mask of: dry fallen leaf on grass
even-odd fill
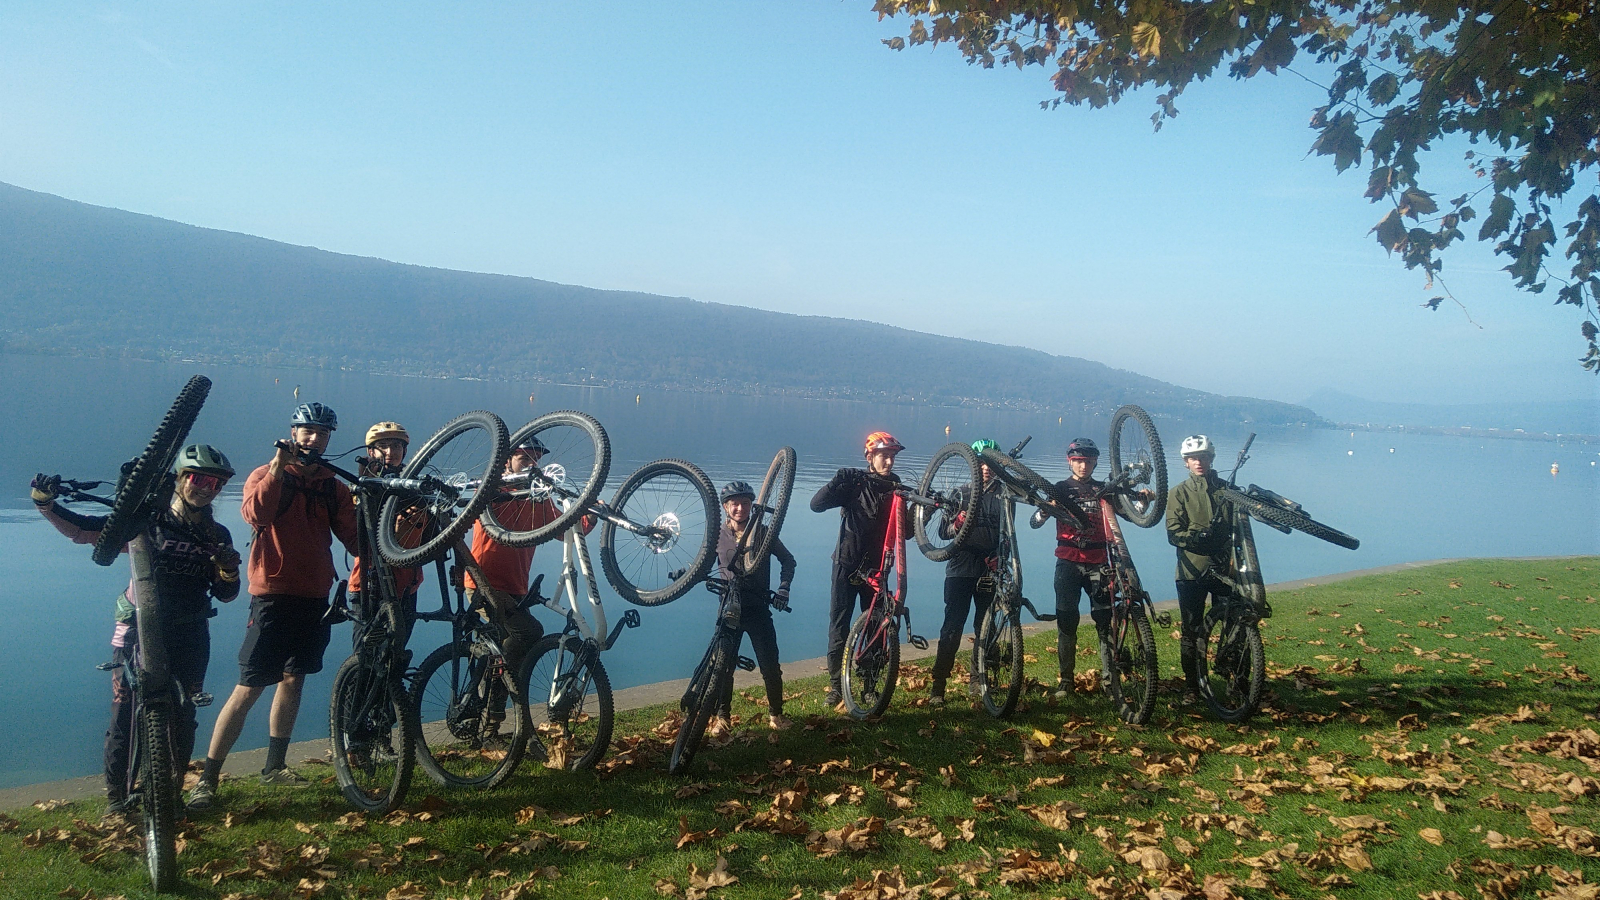
[[[886,824],[884,819],[875,816],[861,818],[838,829],[810,832],[806,838],[807,849],[819,857],[828,858],[843,852],[863,852],[877,848],[876,835],[882,831]]]
[[[1425,841],[1436,846],[1442,846],[1444,843],[1444,838],[1442,834],[1438,829],[1432,828],[1424,828],[1419,830],[1418,835]]]

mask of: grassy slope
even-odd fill
[[[1434,897],[1589,896],[1600,874],[1600,758],[1595,719],[1600,699],[1600,559],[1548,562],[1466,562],[1273,595],[1276,616],[1265,624],[1273,702],[1247,727],[1220,726],[1196,709],[1175,707],[1169,680],[1152,726],[1135,730],[1115,720],[1102,697],[1081,695],[1059,704],[1037,691],[1009,724],[957,703],[939,712],[926,708],[926,670],[906,666],[891,712],[881,723],[859,724],[823,712],[816,680],[790,684],[790,713],[801,726],[782,735],[741,727],[727,746],[703,752],[691,780],[665,777],[652,729],[668,715],[660,707],[623,716],[612,758],[636,759],[606,776],[529,771],[498,792],[481,796],[413,788],[409,812],[380,823],[349,816],[326,768],[305,769],[326,782],[302,793],[225,783],[230,819],[218,813],[190,826],[182,861],[192,897],[649,897],[661,892],[694,895],[722,856],[736,883],[709,891],[724,898],[854,897]],[[0,839],[0,894],[11,897],[147,895],[134,843],[96,823],[97,802],[50,811],[28,810]],[[805,835],[861,823],[868,832],[865,849],[818,856]],[[1031,641],[1032,675],[1053,679],[1053,633]],[[796,835],[760,830],[752,815],[787,806]],[[1162,633],[1163,676],[1176,678],[1176,640]],[[737,710],[752,723],[765,718],[747,691]],[[1578,739],[1534,744],[1550,732],[1569,732]],[[850,887],[882,870],[875,887]],[[1095,667],[1081,647],[1080,673]],[[1588,883],[1549,894],[1578,876]]]

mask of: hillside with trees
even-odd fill
[[[84,204],[0,183],[0,345],[8,352],[169,359],[340,369],[365,372],[961,405],[1099,413],[1133,401],[1157,413],[1263,425],[1324,424],[1314,412],[1292,404],[1203,393],[1091,361],[845,319],[793,315],[649,294],[596,290],[527,278],[459,272],[349,256]]]

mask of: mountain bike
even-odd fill
[[[451,551],[470,560],[461,536],[492,499],[508,451],[505,424],[492,413],[476,411],[455,418],[428,439],[395,477],[354,473],[283,442],[277,445],[293,451],[302,463],[320,466],[350,484],[359,502],[357,551],[364,576],[363,593],[374,592],[377,599],[347,613],[356,628],[356,648],[335,672],[329,705],[330,739],[336,780],[348,803],[365,813],[383,815],[400,805],[408,791],[419,744],[432,760],[406,680],[412,654],[404,645],[409,632],[392,568],[442,560]]]
[[[710,479],[692,463],[668,459],[646,464],[623,481],[609,503],[596,498],[610,469],[610,442],[600,422],[580,412],[563,411],[539,417],[511,436],[513,446],[535,436],[548,449],[540,467],[503,479],[501,488],[511,496],[550,500],[560,510],[557,518],[544,525],[519,531],[484,516],[485,531],[511,546],[528,546],[559,538],[562,543],[562,564],[552,596],[541,597],[537,580],[524,604],[547,606],[566,620],[562,632],[545,635],[528,653],[517,681],[533,724],[527,753],[543,759],[547,767],[575,770],[591,768],[606,754],[615,718],[612,689],[600,655],[614,645],[623,630],[641,625],[639,612],[629,609],[610,631],[580,517],[601,524],[601,561],[607,581],[623,599],[640,606],[658,606],[679,598],[708,574],[720,525],[720,511]]]
[[[905,551],[907,506],[913,507],[912,530],[920,550],[932,561],[943,561],[962,548],[971,530],[979,499],[977,491],[965,490],[962,503],[957,500],[959,488],[982,483],[978,459],[969,445],[951,442],[934,455],[915,490],[895,480],[865,472],[863,479],[891,489],[898,502],[891,502],[886,532],[877,569],[857,576],[871,589],[868,607],[854,619],[846,639],[841,685],[846,709],[853,718],[864,719],[881,715],[889,706],[898,677],[901,620],[905,626],[908,641],[919,649],[927,649],[927,639],[911,632],[911,615],[905,604],[907,580]],[[933,518],[940,514],[955,527],[947,528]]]
[[[177,481],[171,469],[208,394],[212,382],[196,375],[181,390],[140,455],[124,465],[111,498],[91,494],[106,483],[101,481],[60,480],[63,500],[96,502],[111,509],[92,549],[92,559],[106,567],[126,548],[132,563],[131,597],[136,607],[137,650],[125,663],[115,662],[98,666],[103,670],[122,669],[132,697],[133,733],[123,787],[128,810],[137,809],[141,821],[146,869],[155,890],[163,893],[177,887],[176,824],[182,805],[180,790],[188,759],[176,759],[175,722],[213,701],[209,693],[190,693],[171,675],[161,623],[161,605],[152,562],[154,551],[149,530],[157,515],[170,505]]]
[[[705,731],[719,701],[728,692],[735,666],[746,671],[755,669],[755,661],[738,655],[743,602],[771,603],[774,595],[763,586],[760,596],[746,596],[739,583],[747,573],[760,571],[781,529],[791,496],[797,458],[794,449],[784,446],[774,458],[753,503],[749,520],[734,550],[728,578],[707,578],[705,587],[720,598],[715,630],[705,655],[696,668],[679,703],[683,715],[669,759],[668,772],[677,775],[687,770],[702,742]],[[748,546],[752,536],[759,532],[761,537],[756,546]],[[777,607],[787,613],[787,603]]]
[[[1233,504],[1233,525],[1231,545],[1232,573],[1214,576],[1224,589],[1212,594],[1212,603],[1203,622],[1204,651],[1201,658],[1201,694],[1214,715],[1227,723],[1245,721],[1257,711],[1265,681],[1265,654],[1258,621],[1271,615],[1250,522],[1253,517],[1287,534],[1294,529],[1353,550],[1359,546],[1359,540],[1310,518],[1299,504],[1252,484],[1242,492],[1235,487],[1238,470],[1249,458],[1248,452],[1256,435],[1252,432],[1239,453],[1228,483],[1216,493]]]

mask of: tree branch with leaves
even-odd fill
[[[1467,2],[1314,0],[1063,2],[1029,0],[875,0],[879,18],[909,18],[907,34],[884,42],[894,49],[951,42],[975,66],[1049,67],[1056,96],[1040,104],[1105,106],[1144,86],[1157,87],[1155,127],[1178,114],[1176,100],[1189,85],[1222,69],[1238,80],[1283,70],[1308,59],[1333,72],[1325,105],[1314,110],[1312,151],[1330,157],[1337,172],[1365,163],[1369,168],[1366,197],[1388,207],[1371,232],[1383,247],[1444,292],[1426,303],[1436,310],[1445,297],[1443,256],[1488,202],[1475,236],[1509,261],[1505,268],[1517,288],[1539,295],[1555,284],[1555,304],[1578,307],[1587,351],[1580,364],[1600,375],[1600,74],[1600,2],[1593,0]],[[1422,158],[1435,144],[1457,135],[1473,144],[1463,162],[1482,187],[1441,204],[1422,181]]]

